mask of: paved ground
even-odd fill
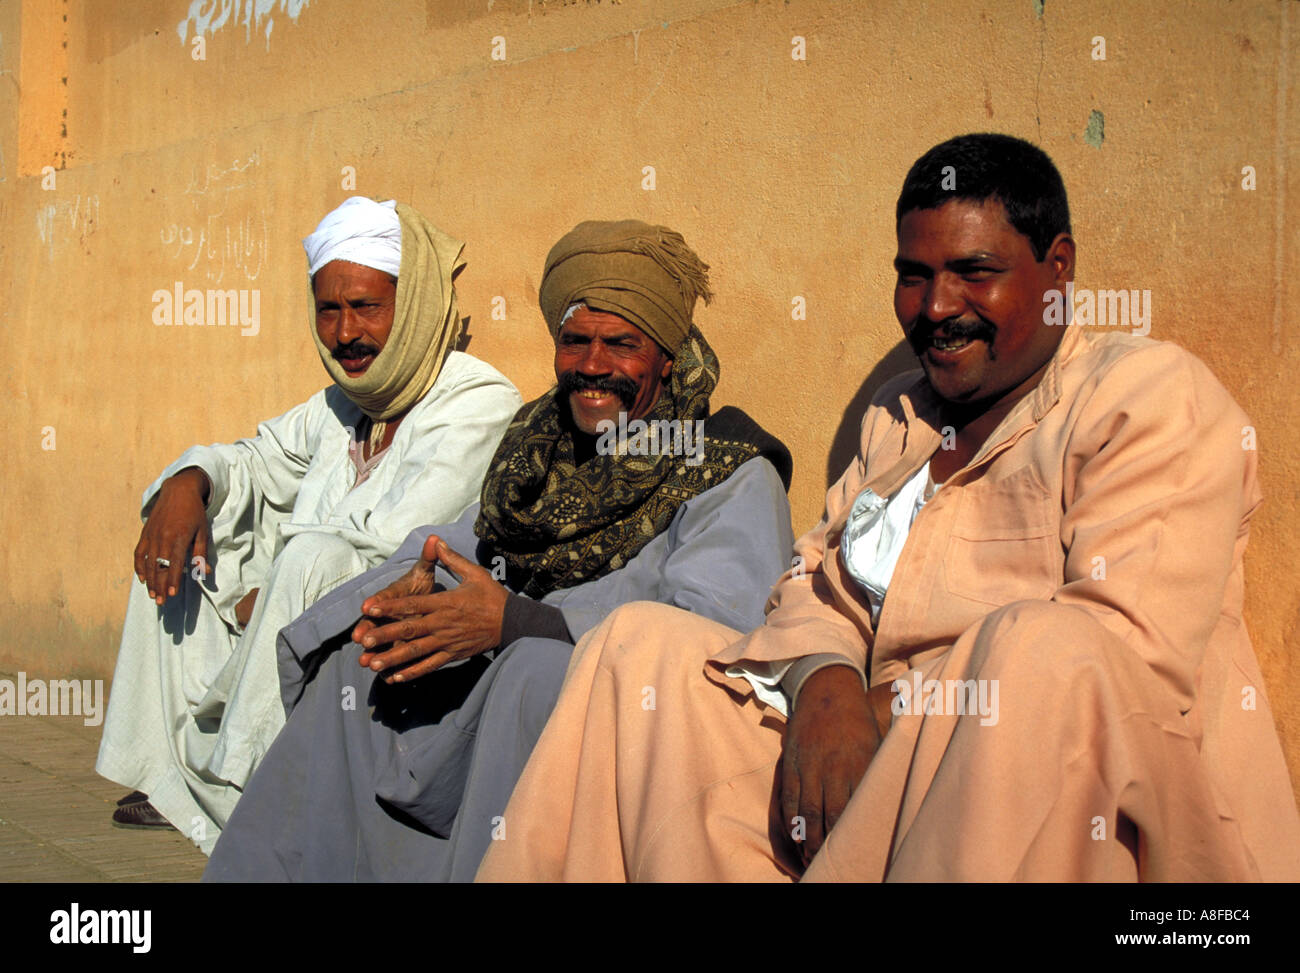
[[[95,775],[93,768],[102,727],[87,727],[79,716],[55,717],[0,715],[0,882],[162,882],[197,881],[208,859],[180,832],[137,831],[114,828],[109,820],[117,800],[128,790]],[[0,672],[0,678],[15,679],[14,673]]]

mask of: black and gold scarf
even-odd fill
[[[550,591],[592,581],[624,566],[649,542],[668,527],[681,504],[724,481],[746,461],[761,454],[774,463],[788,490],[791,467],[790,451],[738,409],[728,407],[709,418],[709,398],[718,381],[719,361],[697,328],[693,326],[675,355],[668,388],[662,392],[645,421],[705,420],[702,461],[691,466],[683,456],[666,454],[641,456],[598,453],[579,465],[576,461],[574,435],[566,404],[557,401],[556,388],[522,407],[507,430],[484,480],[475,534],[504,557],[509,567],[525,579],[518,591],[536,599]]]

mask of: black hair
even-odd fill
[[[917,209],[934,209],[955,198],[980,202],[995,198],[1001,203],[1012,226],[1028,239],[1037,260],[1041,262],[1056,235],[1071,232],[1066,191],[1058,170],[1045,152],[1027,141],[1003,134],[983,133],[957,136],[931,148],[915,162],[906,176],[896,207],[896,230],[905,214]]]

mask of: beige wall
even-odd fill
[[[1177,341],[1203,357],[1256,420],[1266,498],[1248,550],[1248,616],[1294,772],[1300,772],[1300,604],[1296,306],[1295,152],[1300,8],[1279,0],[1140,2],[998,0],[941,2],[501,0],[495,2],[276,0],[259,19],[248,0],[3,0],[0,4],[0,320],[10,466],[0,485],[0,620],[8,633],[0,662],[38,673],[110,673],[127,592],[140,493],[164,464],[193,442],[229,441],[304,398],[326,381],[308,339],[301,237],[345,195],[343,167],[355,168],[357,192],[404,198],[469,245],[460,306],[472,317],[472,352],[499,366],[531,398],[549,385],[551,348],[534,301],[547,248],[579,219],[636,217],[677,227],[713,267],[717,301],[697,316],[725,368],[717,402],[741,405],[792,446],[796,461],[792,500],[797,531],[815,522],[831,466],[840,466],[865,399],[900,336],[891,311],[894,200],[909,163],[933,143],[961,131],[1001,130],[1040,142],[1061,167],[1073,204],[1080,286],[1150,288],[1154,337]],[[187,287],[259,290],[261,329],[155,327],[151,295],[180,281]],[[792,297],[807,299],[807,321],[791,321]],[[491,320],[493,297],[505,297],[507,320]],[[1258,189],[1241,189],[1245,165],[1255,167]],[[795,35],[806,39],[806,60],[791,58]],[[643,166],[655,167],[656,188],[643,190]],[[492,60],[494,38],[505,38],[505,61]],[[1091,57],[1100,35],[1107,59]]]

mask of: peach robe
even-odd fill
[[[841,564],[840,539],[852,501],[866,485],[887,498],[941,447],[936,398],[916,372],[887,384],[864,417],[859,455],[828,493],[824,519],[795,545],[800,562],[773,589],[764,626],[749,635],[658,605],[625,605],[580,642],[556,709],[506,810],[506,839],[494,843],[477,877],[481,880],[783,880],[793,875],[775,802],[783,719],[755,698],[746,680],[723,676],[726,667],[831,651],[867,673],[870,685],[915,679],[997,681],[997,721],[948,709],[899,713],[838,822],[804,876],[807,880],[1300,880],[1300,819],[1254,653],[1242,621],[1243,553],[1259,495],[1249,419],[1201,362],[1173,344],[1070,327],[1039,386],[1016,405],[969,464],[950,478],[915,518],[874,632],[866,601]]]

